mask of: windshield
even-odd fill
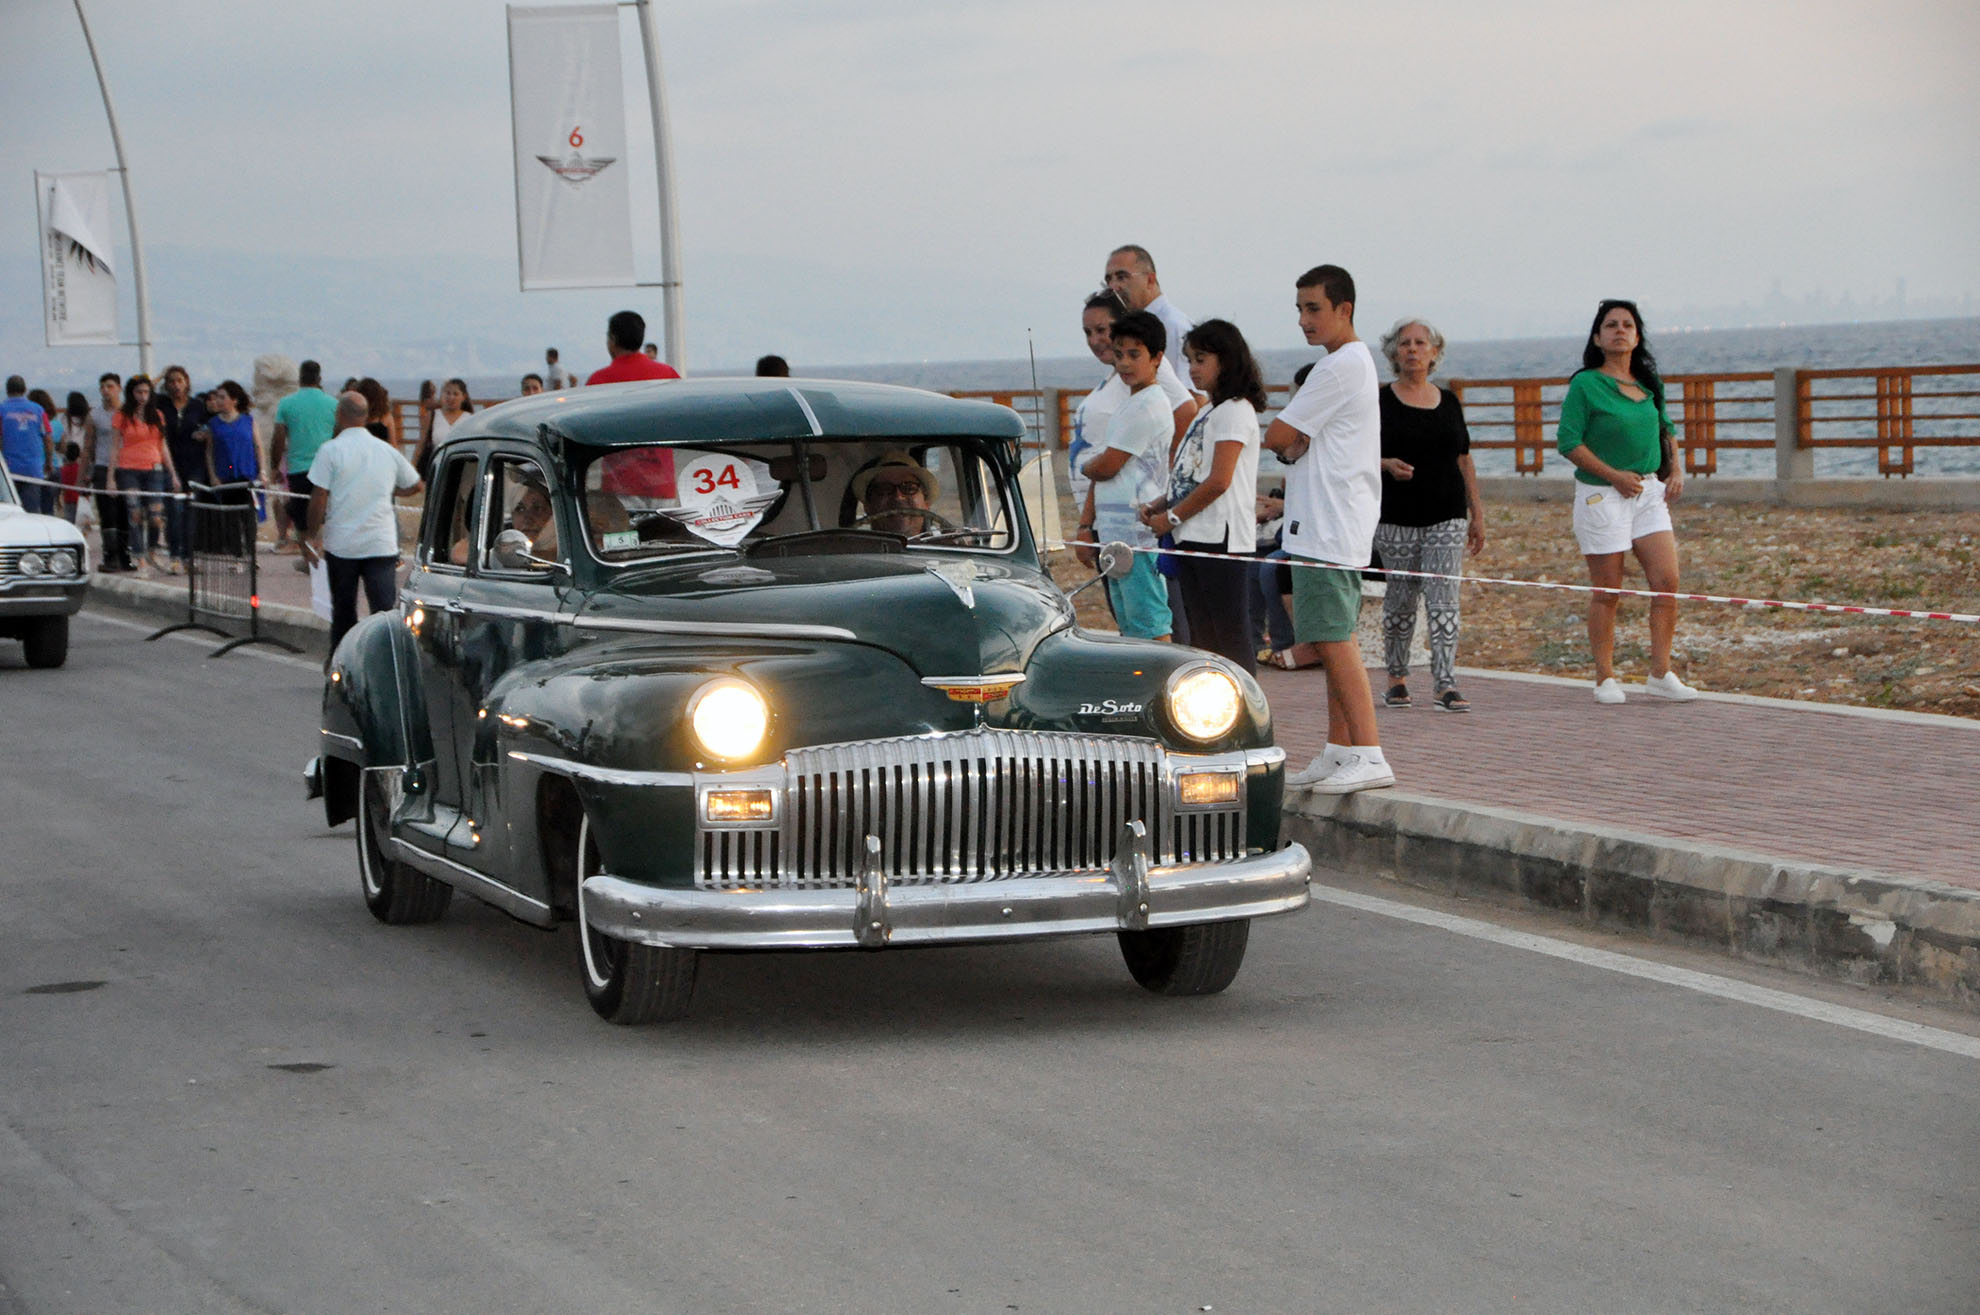
[[[613,564],[712,548],[752,549],[789,536],[830,530],[836,551],[1007,550],[1013,546],[1012,512],[992,462],[965,440],[873,439],[619,448],[595,457],[581,471],[582,516],[594,553]]]

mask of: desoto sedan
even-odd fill
[[[1157,993],[1202,995],[1228,986],[1243,960],[1251,919],[1304,907],[1311,862],[1300,845],[1279,846],[1283,761],[1260,688],[1244,673],[1205,652],[1085,631],[1045,568],[1025,508],[1021,419],[1005,407],[865,383],[736,380],[615,385],[503,403],[462,423],[436,452],[414,566],[397,611],[366,618],[332,655],[311,782],[332,824],[355,817],[361,890],[373,914],[389,924],[436,919],[457,888],[542,928],[575,921],[584,991],[602,1018],[628,1024],[684,1014],[702,952],[925,946],[1092,933],[1114,934],[1134,980]]]

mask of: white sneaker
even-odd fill
[[[1339,768],[1348,756],[1347,750],[1329,744],[1322,754],[1314,757],[1306,767],[1286,777],[1286,786],[1291,787],[1309,786],[1330,775]]]
[[[1661,676],[1652,676],[1647,679],[1645,685],[1645,692],[1654,697],[1672,701],[1692,701],[1698,697],[1698,691],[1682,682],[1673,672],[1667,672]]]
[[[1310,788],[1317,794],[1342,794],[1392,786],[1396,779],[1391,768],[1385,761],[1375,760],[1357,752],[1350,752],[1341,766],[1330,774],[1312,783]]]
[[[1625,692],[1617,679],[1612,677],[1597,683],[1594,687],[1594,699],[1598,704],[1623,704],[1626,700]]]

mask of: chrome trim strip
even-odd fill
[[[363,748],[361,740],[356,737],[321,729],[319,734],[324,738],[343,746],[361,752]]]
[[[718,891],[654,887],[602,873],[585,880],[584,900],[593,929],[641,944],[704,949],[852,948],[875,938],[874,920],[883,922],[888,946],[1006,940],[1123,930],[1128,897],[1139,920],[1141,902],[1147,903],[1146,927],[1159,928],[1293,912],[1307,905],[1311,858],[1301,845],[1221,863],[1153,866],[1122,879],[1112,874],[1051,874],[1007,882],[929,887],[844,888],[823,890],[753,889]]]
[[[494,604],[482,604],[462,601],[461,608],[466,613],[520,620],[532,620],[557,625],[571,625],[572,621],[571,615],[538,609]]]
[[[825,432],[808,401],[797,387],[787,385],[787,389],[798,403],[811,428],[812,436],[820,438],[825,437]]]
[[[550,906],[451,859],[429,852],[395,836],[389,838],[389,843],[400,859],[430,876],[466,891],[475,897],[527,921],[546,924],[550,917]]]
[[[920,684],[934,688],[971,687],[986,686],[1011,688],[1027,680],[1024,672],[994,675],[958,676],[929,676],[921,678]]]
[[[1244,762],[1247,767],[1271,767],[1283,764],[1287,757],[1285,750],[1277,745],[1244,750]]]
[[[612,785],[638,786],[692,787],[697,777],[691,772],[630,770],[605,768],[554,757],[510,749],[506,755],[509,759],[584,779]]]
[[[738,635],[756,637],[850,640],[859,638],[854,631],[842,627],[822,625],[788,625],[741,622],[705,622],[577,617],[569,622],[577,629],[641,633],[707,635]]]

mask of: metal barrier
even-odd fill
[[[189,520],[187,620],[164,627],[145,637],[150,641],[181,630],[202,630],[229,640],[208,656],[217,657],[248,644],[266,644],[299,654],[297,646],[259,631],[259,609],[256,489],[250,481],[214,486],[190,483],[186,510]],[[246,634],[239,634],[218,623],[246,621]]]

